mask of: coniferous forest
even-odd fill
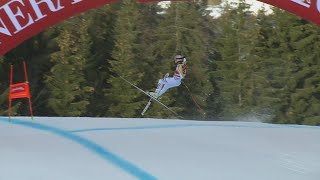
[[[265,122],[297,124],[320,125],[320,27],[289,13],[276,8],[268,15],[263,8],[257,13],[249,11],[250,6],[242,0],[234,7],[229,4],[222,6],[220,17],[213,18],[207,8],[208,4],[204,1],[175,2],[164,8],[155,3],[139,3],[129,0],[119,2],[83,13],[46,30],[26,41],[0,58],[0,115],[7,115],[10,64],[15,67],[14,82],[22,82],[24,77],[22,63],[26,60],[33,105],[34,116],[78,116],[101,117],[139,117],[149,98],[122,80],[121,76],[147,91],[155,91],[158,80],[168,73],[172,76],[175,68],[174,57],[177,53],[184,55],[188,61],[187,76],[179,87],[168,90],[161,99],[162,102],[180,114],[186,119],[207,120],[257,120]],[[144,117],[163,118],[175,118],[174,114],[154,102]],[[29,115],[28,100],[15,100],[13,104],[14,115]]]

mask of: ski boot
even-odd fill
[[[158,93],[154,92],[148,92],[149,95],[156,99],[160,98],[159,97]]]

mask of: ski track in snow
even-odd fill
[[[10,158],[17,157],[25,152],[18,151],[25,139],[36,139],[40,137],[45,138],[57,148],[61,148],[61,143],[46,134],[50,134],[70,142],[64,144],[65,150],[74,149],[69,156],[84,157],[82,161],[89,162],[80,165],[75,164],[73,168],[78,169],[84,168],[91,172],[82,172],[74,173],[62,170],[57,167],[61,180],[68,180],[72,179],[84,180],[94,172],[97,174],[91,179],[144,179],[148,180],[159,179],[173,180],[184,179],[208,179],[231,180],[241,178],[248,180],[267,180],[271,179],[278,180],[288,179],[293,180],[319,180],[320,174],[320,146],[317,140],[320,139],[320,126],[279,125],[262,123],[238,122],[226,122],[146,119],[96,118],[85,118],[37,117],[33,121],[26,117],[14,117],[10,123],[6,117],[0,117],[0,143],[4,147],[0,148],[0,180],[20,180],[16,174],[10,172],[11,169],[15,169],[16,164],[8,162],[7,153]],[[29,171],[27,166],[22,172],[24,179],[37,180],[31,165]],[[87,154],[83,156],[83,148],[88,150],[94,155],[107,162],[108,167],[100,164],[100,160],[91,159]],[[51,167],[52,159],[45,154],[50,150],[43,150],[39,153],[47,158],[49,163],[34,165],[42,168]],[[37,157],[37,153],[29,152],[32,158],[24,160],[30,162],[40,161],[42,156]],[[45,173],[38,173],[39,179],[51,180],[58,178],[54,176],[43,177]],[[44,145],[31,143],[30,145],[36,149],[47,149]],[[22,159],[17,158],[12,161],[24,163]],[[53,154],[60,153],[53,149]],[[74,148],[74,144],[81,145]],[[104,172],[104,167],[109,173]],[[23,129],[17,129],[22,125]],[[57,154],[63,157],[65,154]],[[82,158],[76,160],[81,162]],[[111,166],[116,167],[114,171]],[[29,149],[24,147],[20,149]],[[90,168],[86,167],[90,164]]]
[[[302,160],[297,160],[296,158],[296,154],[292,153],[293,154],[289,154],[283,153],[281,158],[279,160],[281,161],[281,165],[285,168],[286,168],[297,173],[305,174],[312,173],[312,171],[306,168],[306,162]]]

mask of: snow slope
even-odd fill
[[[120,180],[143,179],[178,180],[233,180],[237,179],[250,180],[320,180],[320,127],[304,126],[274,125],[270,124],[247,122],[209,122],[153,119],[88,118],[35,117],[33,121],[29,118],[23,117],[15,117],[11,123],[6,117],[0,117],[0,180]]]

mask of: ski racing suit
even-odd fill
[[[158,86],[155,92],[157,93],[158,97],[159,97],[163,94],[170,88],[176,87],[180,85],[181,84],[181,80],[186,76],[186,72],[187,68],[186,63],[186,59],[185,57],[182,63],[178,63],[176,67],[175,72],[173,76],[174,77],[164,77],[164,78],[159,80],[158,82]]]

